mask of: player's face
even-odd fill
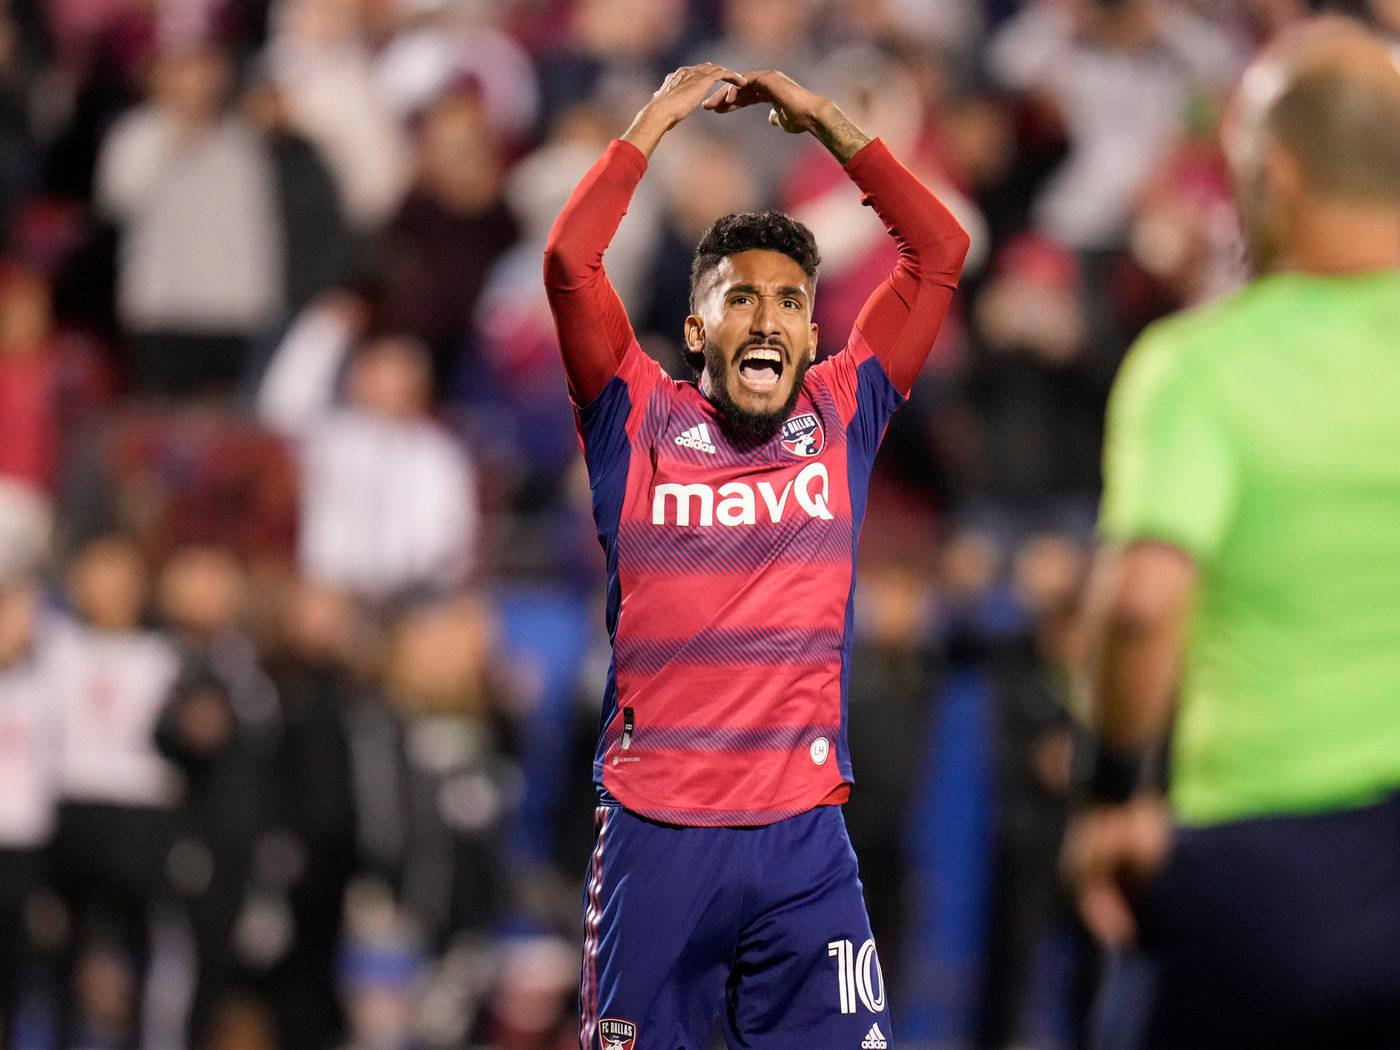
[[[783,253],[765,250],[751,250],[724,257],[707,278],[697,312],[686,320],[686,341],[690,351],[706,356],[699,388],[717,405],[755,425],[748,429],[762,431],[770,421],[774,430],[782,423],[795,400],[803,374],[815,355],[818,328],[812,321],[812,288],[800,264]]]

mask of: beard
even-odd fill
[[[773,437],[791,414],[801,391],[806,372],[812,362],[805,353],[791,366],[796,371],[790,391],[781,407],[767,412],[756,412],[745,409],[734,402],[728,390],[726,379],[726,356],[715,343],[707,339],[705,344],[703,372],[709,375],[711,392],[709,399],[732,429],[745,441],[754,444],[765,443]]]

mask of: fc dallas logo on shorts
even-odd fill
[[[598,1031],[602,1050],[632,1050],[636,1037],[636,1025],[629,1021],[613,1018],[602,1018],[598,1024]]]
[[[789,452],[799,456],[810,457],[818,455],[824,446],[824,434],[816,414],[804,413],[790,419],[783,424],[781,431],[782,446]]]

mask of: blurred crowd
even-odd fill
[[[878,462],[863,543],[850,731],[859,784],[847,809],[904,1046],[1070,1048],[1083,1034],[1095,962],[1070,920],[1054,876],[1075,714],[1065,682],[1080,647],[1079,600],[1094,521],[1103,405],[1119,359],[1144,323],[1233,288],[1245,274],[1216,132],[1233,79],[1270,36],[1308,13],[1305,0],[5,0],[0,18],[0,1017],[7,1046],[41,1048],[560,1048],[574,1046],[581,882],[591,829],[588,772],[607,656],[587,488],[540,274],[544,236],[575,182],[675,65],[709,58],[739,69],[777,67],[827,95],[937,188],[975,238],[962,295]],[[691,247],[718,214],[778,205],[813,228],[825,259],[816,316],[832,353],[894,255],[884,231],[816,142],[784,138],[757,115],[697,114],[665,140],[606,259],[645,348],[679,378]],[[1356,0],[1346,8],[1400,38],[1396,0]]]

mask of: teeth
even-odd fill
[[[781,353],[775,349],[763,347],[757,347],[749,349],[745,354],[743,360],[748,361],[752,361],[757,360],[779,362],[781,361]]]

